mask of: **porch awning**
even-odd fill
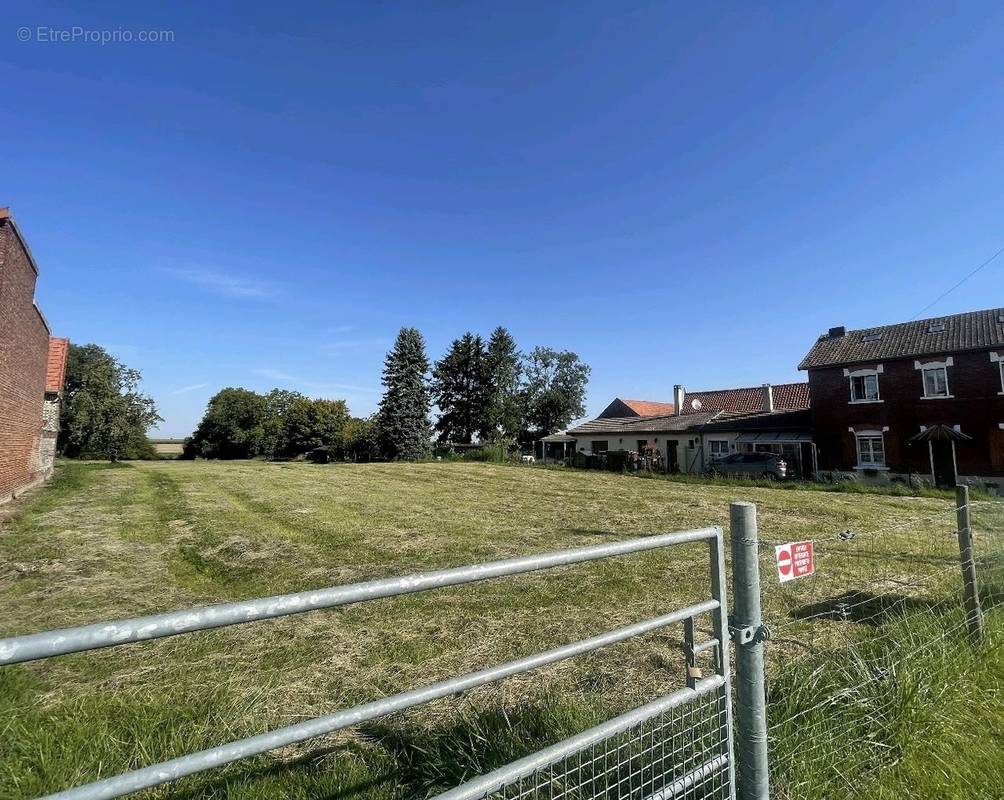
[[[577,441],[575,437],[561,433],[557,433],[542,438],[541,441],[548,443],[571,443]]]
[[[907,441],[911,444],[933,441],[971,441],[972,437],[961,432],[950,426],[942,424],[938,424],[929,427],[912,437]]]
[[[757,443],[761,444],[776,443],[812,443],[812,435],[807,432],[745,432],[739,434],[736,439],[736,443]]]

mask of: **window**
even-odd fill
[[[591,441],[591,449],[593,453],[606,452],[608,449],[608,441],[606,440]]]
[[[856,434],[858,454],[858,464],[862,467],[874,467],[885,466],[885,457],[883,436],[879,433],[870,433]]]
[[[933,365],[922,369],[924,385],[924,397],[948,397],[949,395],[947,376],[947,367],[943,365]]]
[[[726,458],[729,454],[730,449],[728,440],[709,440],[708,442],[709,454],[711,459],[716,460]]]
[[[1004,358],[999,363],[1001,382],[1001,393],[1004,394]]]
[[[851,398],[852,402],[858,402],[879,401],[879,395],[878,372],[869,372],[851,376]]]

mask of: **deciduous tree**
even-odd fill
[[[590,368],[582,362],[576,353],[569,351],[557,351],[547,347],[537,347],[525,358],[525,429],[535,436],[548,435],[565,427],[574,419],[585,414],[584,400]]]
[[[59,452],[68,457],[90,456],[112,459],[152,457],[154,451],[146,435],[150,427],[162,421],[153,399],[139,391],[141,373],[124,365],[98,345],[90,344],[81,346],[71,345],[69,349],[61,410],[61,428],[58,444]]]
[[[350,418],[343,430],[343,439],[341,451],[341,456],[355,462],[366,462],[379,458],[379,448],[376,435],[375,415],[367,418]]]
[[[261,454],[271,458],[282,457],[287,454],[288,447],[285,437],[286,418],[289,411],[296,402],[309,400],[303,394],[290,390],[275,388],[266,393],[263,397],[265,408],[265,416],[262,424],[263,430],[261,449]]]
[[[206,412],[194,434],[185,444],[185,456],[192,457],[231,459],[251,458],[263,454],[267,417],[267,408],[264,396],[250,390],[232,387],[223,389],[210,399]]]
[[[350,418],[348,409],[344,400],[313,399],[301,397],[292,402],[284,415],[279,456],[292,457],[302,455],[317,447],[327,447],[337,451],[342,445],[343,432]]]

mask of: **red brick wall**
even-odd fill
[[[924,399],[921,372],[915,368],[915,362],[944,361],[946,356],[914,358],[882,362],[884,371],[879,377],[881,403],[850,404],[849,379],[843,374],[844,366],[809,370],[814,435],[819,451],[820,469],[851,470],[857,461],[855,438],[848,428],[881,430],[888,427],[884,437],[887,463],[894,472],[930,474],[930,458],[927,446],[906,443],[925,426],[937,424],[959,425],[962,432],[974,438],[972,442],[959,442],[956,447],[958,475],[1004,476],[999,460],[993,454],[1001,424],[1004,420],[1004,398],[999,365],[990,359],[990,351],[951,354],[954,364],[947,369],[951,399]],[[852,371],[877,365],[860,364],[848,367]]]
[[[39,452],[49,331],[33,303],[36,275],[29,258],[8,220],[0,220],[0,503],[12,494],[43,477],[39,470]]]

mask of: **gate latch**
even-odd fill
[[[730,637],[737,646],[756,644],[767,641],[770,636],[769,629],[766,624],[762,624],[757,627],[751,626],[735,626],[730,619],[729,629]]]

